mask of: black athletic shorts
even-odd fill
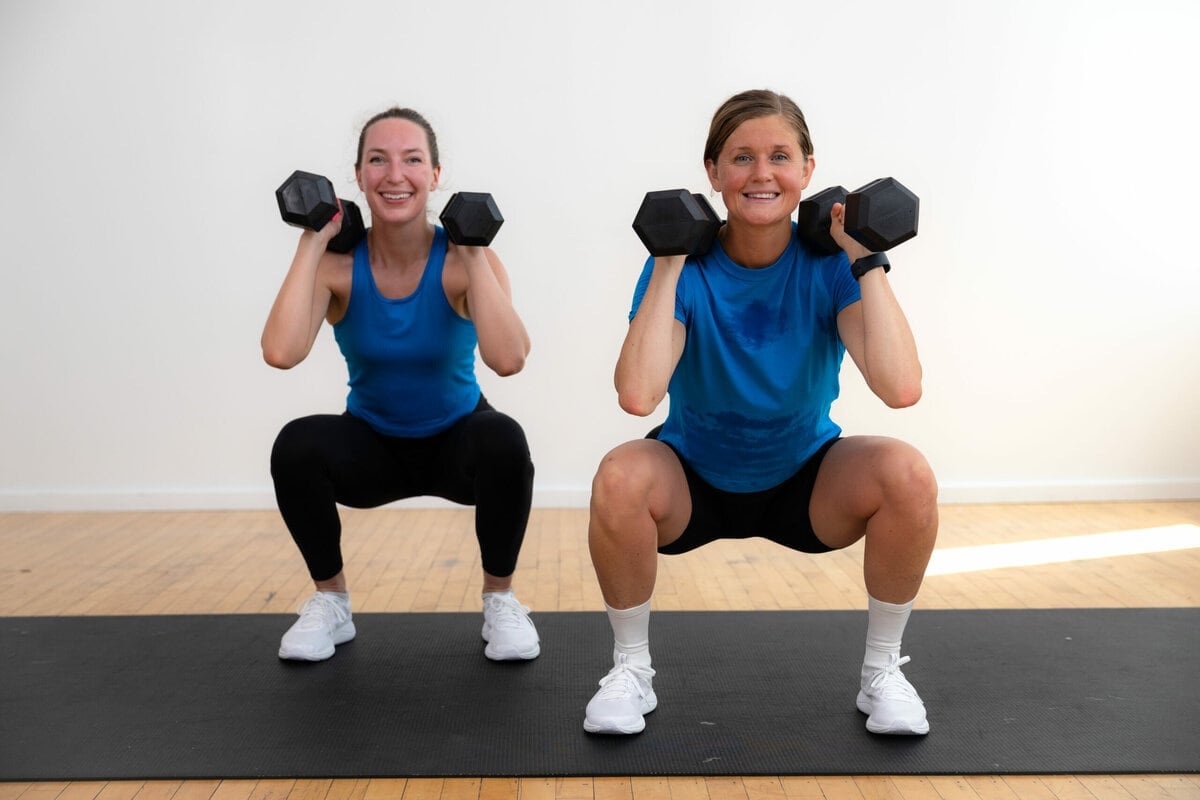
[[[789,478],[769,489],[744,493],[724,491],[709,484],[672,448],[685,473],[692,502],[692,514],[686,528],[677,540],[659,549],[660,553],[671,555],[684,553],[716,540],[762,537],[794,550],[810,553],[822,553],[834,550],[817,539],[809,515],[809,506],[819,468],[827,452],[841,437],[834,437],[826,442]],[[657,439],[661,425],[652,430],[646,438]]]

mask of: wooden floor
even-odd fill
[[[0,616],[292,612],[311,590],[301,562],[275,511],[234,512],[0,514]],[[122,799],[305,800],[375,798],[414,800],[799,800],[833,798],[1114,800],[1200,797],[1200,774],[1176,775],[586,778],[0,783],[0,800]],[[1098,540],[1083,537],[1177,527],[1192,534],[1200,523],[1200,502],[942,506],[939,550],[961,554],[985,545],[1010,545],[986,552],[983,567],[959,566],[928,576],[917,608],[1188,607],[1200,606],[1200,547],[1097,557]],[[471,510],[390,508],[371,511],[345,511],[344,550],[356,612],[478,611],[480,574]],[[758,540],[718,543],[684,556],[662,558],[653,606],[661,610],[722,609],[865,609],[861,576],[861,546],[822,556],[803,556]],[[600,610],[603,606],[586,547],[586,510],[534,509],[516,578],[517,595],[536,611]],[[997,567],[1006,556],[1027,554],[1023,543],[1067,539],[1044,563]],[[1131,533],[1121,541],[1150,541],[1150,534]]]

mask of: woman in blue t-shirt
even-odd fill
[[[921,369],[912,333],[889,285],[883,260],[843,232],[844,207],[835,205],[831,233],[844,252],[823,257],[796,237],[791,217],[814,173],[813,146],[802,111],[788,97],[767,91],[747,91],[728,99],[713,116],[703,158],[709,181],[725,202],[728,217],[711,249],[702,255],[649,258],[635,290],[629,329],[614,373],[620,406],[629,413],[647,416],[670,394],[669,415],[646,439],[621,444],[604,457],[593,483],[588,543],[614,634],[613,667],[586,708],[585,730],[595,733],[637,733],[656,704],[649,646],[649,613],[658,553],[679,554],[720,538],[765,537],[797,551],[817,553],[844,548],[865,537],[864,572],[869,601],[866,649],[855,701],[872,733],[927,734],[925,706],[901,671],[900,641],[933,548],[937,529],[937,481],[923,456],[907,443],[884,437],[842,436],[829,416],[843,355],[848,352],[872,391],[891,408],[911,407],[921,396]]]
[[[512,303],[508,272],[491,248],[450,244],[444,230],[428,221],[427,204],[441,174],[437,140],[429,121],[412,109],[392,108],[373,117],[361,131],[354,174],[370,210],[372,226],[350,254],[325,249],[341,227],[340,215],[318,231],[304,231],[264,329],[261,345],[266,362],[287,370],[308,356],[323,321],[329,322],[348,366],[349,388],[346,413],[307,416],[287,424],[277,437],[270,460],[279,510],[304,559],[316,589],[280,642],[279,658],[315,661],[327,659],[355,633],[341,550],[341,527],[337,504],[367,509],[412,496],[433,495],[476,507],[475,521],[482,561],[485,656],[494,660],[532,659],[540,653],[539,639],[526,608],[513,596],[512,579],[530,511],[533,469],[525,434],[517,422],[492,408],[481,394],[474,371],[476,346],[484,363],[502,377],[520,372],[530,348],[528,334]]]

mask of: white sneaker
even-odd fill
[[[909,662],[910,658],[893,655],[890,664],[869,677],[864,677],[856,702],[857,708],[868,716],[866,727],[869,732],[880,734],[927,734],[929,730],[925,707],[917,692],[901,672],[900,667]]]
[[[617,734],[629,734],[641,732],[645,727],[644,715],[653,711],[657,705],[657,699],[652,687],[652,679],[655,673],[651,667],[628,663],[626,654],[617,655],[617,663],[599,683],[601,688],[587,705],[583,727],[588,733]]]
[[[528,660],[536,658],[540,653],[539,636],[529,616],[530,609],[522,605],[511,591],[485,594],[483,598],[483,620],[482,637],[487,643],[484,653],[490,660]]]
[[[282,637],[278,655],[280,659],[314,661],[328,660],[334,653],[336,646],[352,640],[356,632],[351,616],[351,608],[348,596],[335,593],[318,591],[308,598],[299,611],[300,617]]]

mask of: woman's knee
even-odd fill
[[[910,444],[889,439],[889,444],[879,461],[878,478],[883,490],[884,502],[907,516],[915,523],[921,525],[936,525],[938,485],[934,471],[922,453]]]
[[[532,468],[530,451],[526,435],[521,425],[514,419],[500,412],[495,411],[479,412],[471,421],[468,436],[474,443],[474,448],[482,461],[512,465],[528,465]]]
[[[666,447],[658,443],[646,440],[636,440],[619,446],[604,456],[592,481],[592,509],[612,512],[648,508],[656,488],[667,477],[668,465],[662,464],[660,454],[654,449]]]
[[[320,441],[314,430],[319,425],[312,416],[290,421],[281,429],[274,442],[270,456],[271,474],[277,475],[282,471],[294,466],[312,460],[316,451],[315,443]]]
[[[924,455],[913,446],[902,442],[897,442],[898,447],[891,470],[891,475],[898,484],[901,491],[915,500],[924,504],[935,505],[937,501],[938,487],[936,476]]]

